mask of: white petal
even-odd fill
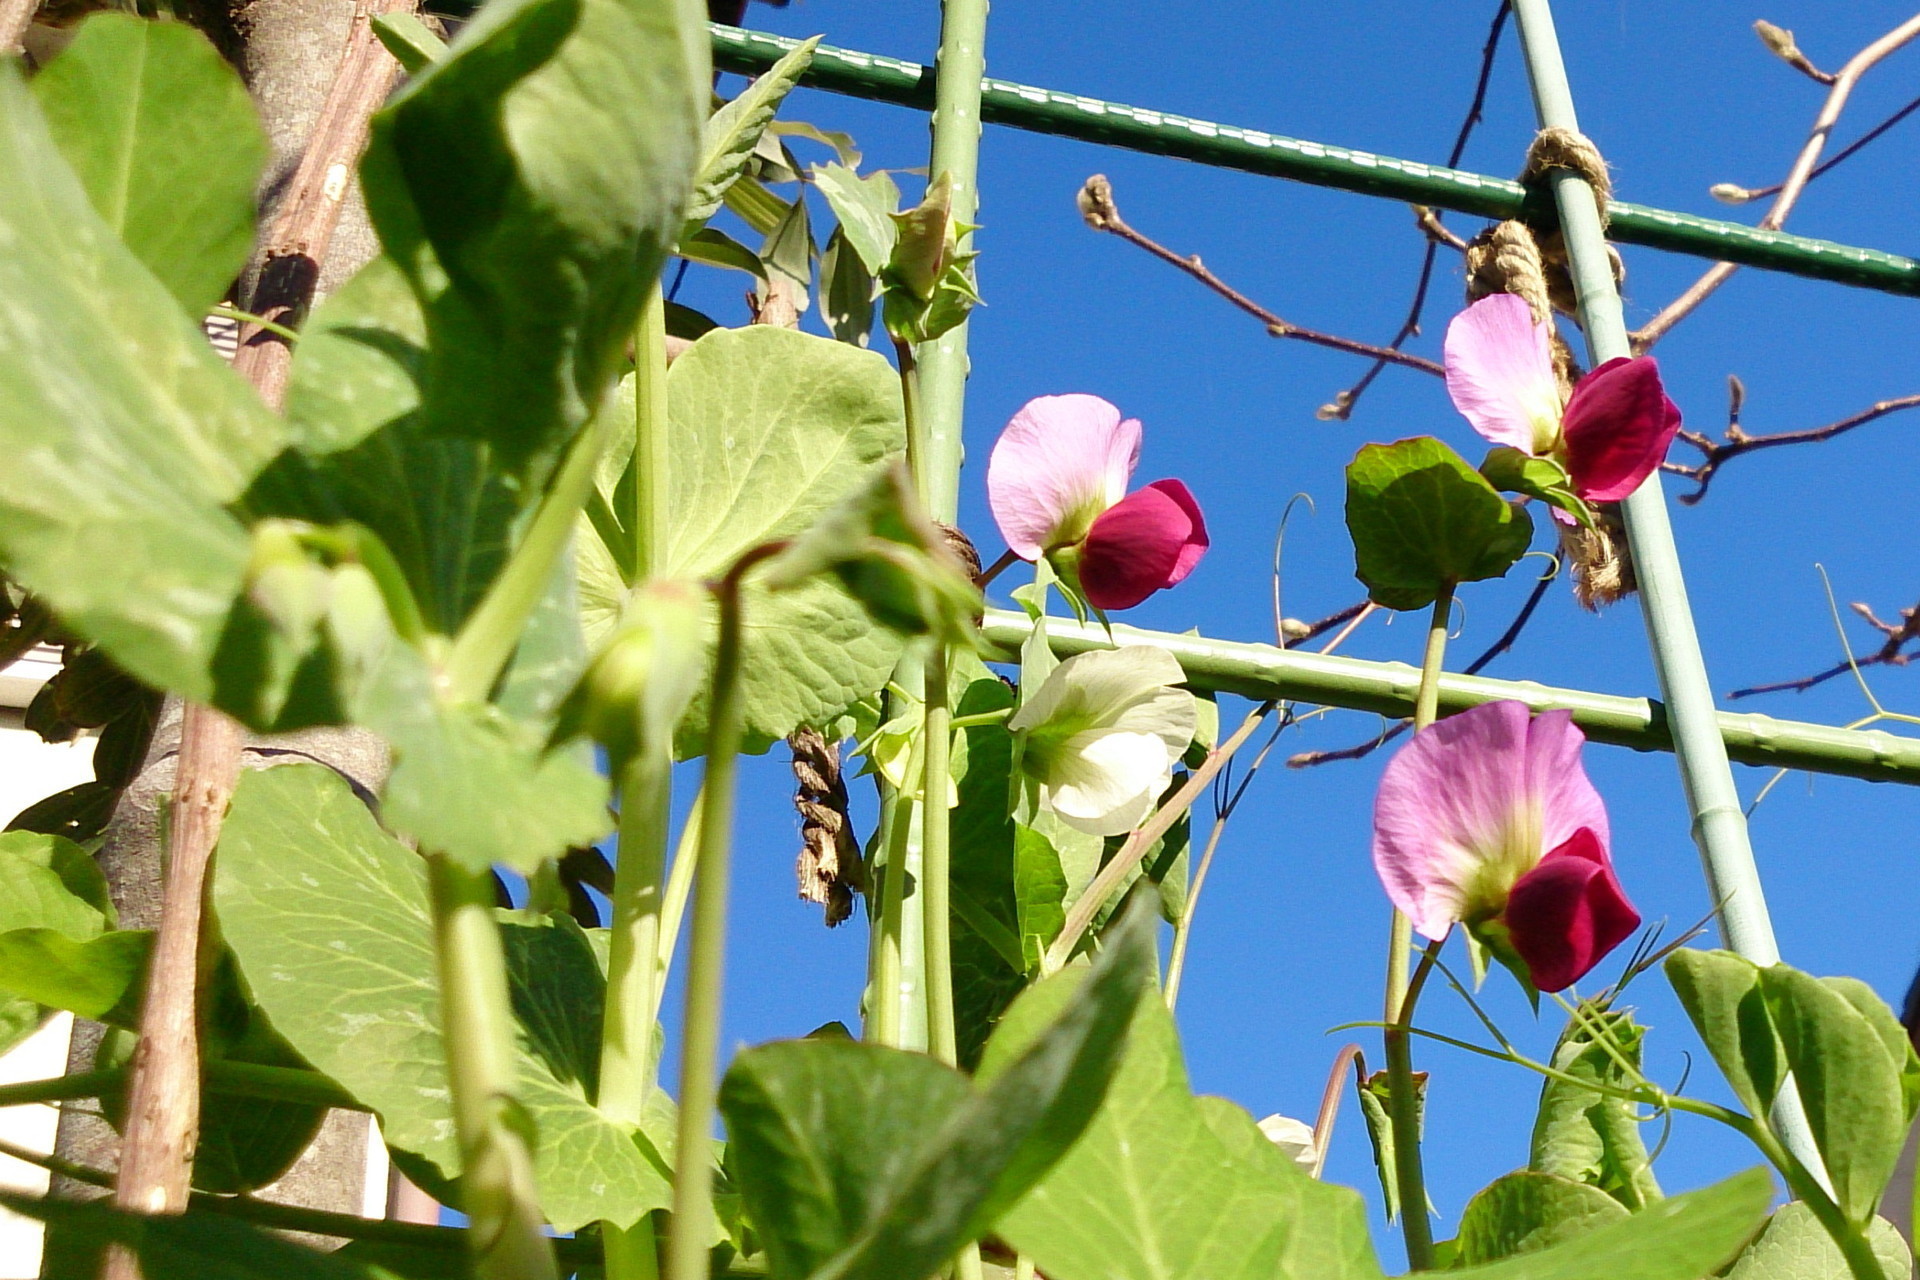
[[[1258,1126],[1262,1133],[1310,1176],[1315,1175],[1319,1160],[1312,1127],[1299,1120],[1276,1113],[1259,1121]]]
[[[1172,759],[1162,739],[1152,734],[1093,731],[1074,736],[1054,758],[1049,776],[1041,781],[1047,805],[1073,826],[1103,835],[1126,833],[1146,818],[1170,778]]]

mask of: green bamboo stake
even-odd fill
[[[1496,219],[1522,217],[1537,207],[1527,191],[1512,180],[1099,99],[1057,89],[987,78],[981,97],[981,118],[987,122],[1050,135]],[[1611,236],[1619,242],[1904,295],[1920,294],[1920,260],[1671,210],[1618,202],[1612,205]],[[826,91],[923,110],[933,107],[932,71],[918,64],[858,50],[820,46],[801,84]],[[715,24],[710,28],[714,65],[722,69],[758,75],[801,42],[787,38]]]
[[[1122,644],[1146,644],[1166,649],[1181,665],[1191,689],[1269,700],[1333,706],[1403,718],[1413,715],[1420,671],[1408,663],[1375,661],[1117,625],[1110,630],[1055,617],[1048,620],[1049,646],[1061,657]],[[1920,740],[1875,729],[1861,730],[1776,719],[1765,714],[1721,712],[1714,718],[1730,758],[1741,763],[1920,786]],[[1491,701],[1516,700],[1535,711],[1566,710],[1591,741],[1646,751],[1673,751],[1672,716],[1657,700],[1445,672],[1438,682],[1440,712],[1449,714]],[[1021,611],[987,610],[980,630],[984,657],[1015,662],[1033,624]]]
[[[1730,948],[1763,967],[1779,962],[1780,956],[1725,744],[1716,724],[1716,709],[1669,521],[1660,472],[1656,470],[1622,506],[1656,670],[1668,706],[1675,752],[1723,938]],[[1593,188],[1583,176],[1558,168],[1549,174],[1592,365],[1633,355]],[[1578,122],[1548,0],[1515,0],[1514,10],[1541,127],[1578,130]],[[1773,1121],[1791,1150],[1823,1180],[1822,1167],[1807,1122],[1794,1092],[1781,1090]]]

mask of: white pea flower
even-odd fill
[[[1302,1121],[1280,1114],[1273,1114],[1258,1122],[1260,1131],[1304,1172],[1313,1177],[1318,1177],[1320,1157],[1315,1141],[1314,1129]]]
[[[1040,803],[1075,829],[1102,836],[1129,833],[1146,820],[1169,783],[1173,768],[1193,738],[1196,722],[1195,697],[1177,686],[1185,678],[1176,660],[1167,651],[1146,645],[1078,654],[1061,662],[1007,724],[1021,739],[1020,769],[1038,787]]]

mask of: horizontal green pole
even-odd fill
[[[1152,644],[1173,653],[1195,689],[1259,699],[1282,699],[1406,717],[1412,715],[1420,671],[1415,666],[1288,650],[1264,644],[1222,641],[1189,634],[1172,634],[1115,626],[1111,644]],[[1920,740],[1876,730],[1855,730],[1721,711],[1717,721],[1730,758],[1740,763],[1920,785]],[[1535,683],[1445,673],[1439,687],[1443,714],[1492,701],[1518,699],[1536,711],[1565,708],[1592,741],[1644,750],[1672,751],[1673,743],[1664,706],[1660,701],[1552,687]],[[1031,626],[1024,614],[990,609],[980,629],[988,658],[1013,661]],[[1103,628],[1050,618],[1047,631],[1053,649],[1065,656],[1111,645]]]
[[[986,122],[1496,219],[1521,218],[1551,226],[1557,218],[1549,192],[1530,193],[1514,181],[1105,101],[986,77],[983,81],[981,116]],[[1619,242],[1900,294],[1920,294],[1920,262],[1908,257],[1617,201],[1610,205],[1609,237]],[[933,68],[859,51],[821,46],[801,82],[818,89],[925,110],[934,107]],[[744,74],[758,74],[800,42],[786,38],[715,24],[711,27],[715,67]]]

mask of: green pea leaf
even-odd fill
[[[888,266],[899,234],[893,218],[900,204],[900,191],[890,175],[882,171],[863,178],[848,165],[830,163],[814,166],[811,171],[815,186],[825,198],[839,223],[839,229],[869,276],[878,276]]]
[[[1560,463],[1549,457],[1531,455],[1512,446],[1499,445],[1491,449],[1479,468],[1480,473],[1496,489],[1531,496],[1563,511],[1588,527],[1594,525],[1594,515],[1588,504],[1574,491],[1570,477]]]
[[[1841,1209],[1858,1225],[1871,1221],[1898,1158],[1905,1135],[1906,1116],[1900,1068],[1877,1029],[1839,989],[1786,965],[1775,965],[1761,970],[1761,991],[1784,1050],[1784,1056]]]
[[[1641,1133],[1641,1124],[1635,1104],[1561,1079],[1548,1078],[1543,1084],[1531,1141],[1530,1168],[1598,1188],[1632,1211],[1662,1198]],[[1624,1090],[1636,1083],[1619,1061],[1639,1067],[1645,1031],[1628,1012],[1603,1009],[1588,1001],[1580,1007],[1588,1022],[1571,1018],[1554,1050],[1552,1065],[1559,1073],[1615,1090]],[[1608,1043],[1598,1040],[1603,1029]]]
[[[417,75],[375,119],[362,175],[370,213],[387,251],[404,267],[426,313],[431,340],[425,414],[433,431],[487,441],[508,469],[542,479],[563,445],[601,402],[618,372],[639,309],[681,225],[701,155],[701,129],[710,92],[706,41],[687,5],[645,0],[502,0],[484,7],[442,56]]]
[[[740,176],[784,99],[810,65],[820,37],[814,37],[795,47],[753,81],[740,95],[716,111],[708,120],[703,135],[700,166],[686,215],[689,226],[701,225],[721,207],[728,190]]]
[[[1750,1114],[1765,1120],[1786,1069],[1782,1047],[1761,991],[1759,966],[1730,951],[1681,949],[1668,958],[1662,967],[1680,1002],[1733,1091]]]
[[[256,188],[268,157],[268,142],[240,76],[203,35],[183,22],[152,21],[121,13],[96,13],[82,23],[71,44],[31,82],[50,132],[101,217],[189,315],[199,316],[220,300],[244,265],[253,243]]]
[[[1532,538],[1531,517],[1505,500],[1452,449],[1432,437],[1417,437],[1392,444],[1364,446],[1347,469],[1346,521],[1355,547],[1356,573],[1375,602],[1398,611],[1421,608],[1461,583],[1502,576],[1525,552]]]
[[[247,533],[227,509],[281,444],[282,426],[211,348],[195,321],[101,218],[58,150],[32,95],[13,66],[0,69],[0,455],[0,555],[12,577],[46,601],[70,629],[102,646],[123,669],[150,685],[205,702],[213,694],[215,657],[245,575],[249,551]]]
[[[1455,1244],[1455,1266],[1473,1266],[1531,1253],[1577,1238],[1597,1228],[1630,1216],[1621,1203],[1596,1186],[1547,1173],[1521,1171],[1503,1176],[1474,1196],[1463,1212]]]
[[[1726,1280],[1856,1280],[1845,1257],[1805,1202],[1790,1201],[1774,1213],[1758,1237],[1744,1249],[1725,1274]],[[1876,1218],[1867,1228],[1869,1242],[1888,1280],[1908,1280],[1912,1272],[1912,1256],[1898,1229],[1884,1218]]]

